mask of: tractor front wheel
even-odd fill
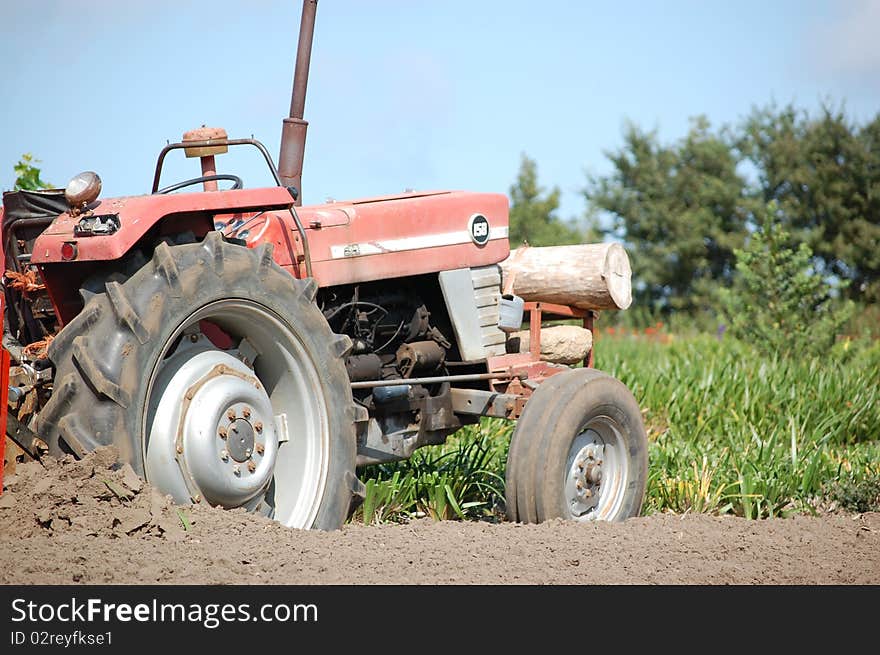
[[[343,359],[351,344],[347,337],[333,334],[314,301],[315,281],[298,281],[274,263],[269,245],[252,250],[225,242],[216,231],[199,243],[156,246],[152,260],[123,282],[107,281],[52,343],[49,355],[57,370],[52,398],[38,417],[38,428],[55,454],[71,453],[80,456],[102,445],[115,445],[124,459],[157,488],[181,503],[202,502],[227,508],[242,507],[271,516],[288,527],[336,529],[345,521],[352,497],[359,487],[355,474],[354,406]]]
[[[508,518],[513,521],[537,523],[554,518],[581,521],[596,520],[617,521],[639,515],[645,494],[648,474],[647,438],[638,404],[627,387],[613,377],[595,369],[576,369],[555,375],[539,386],[529,400],[514,432],[507,462],[506,498]]]

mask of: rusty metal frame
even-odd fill
[[[450,390],[453,411],[458,414],[463,414],[508,419],[516,414],[518,405],[522,402],[522,397],[510,394],[505,394],[497,392],[472,389],[454,388]]]
[[[548,315],[561,318],[581,318],[583,327],[590,330],[592,336],[595,314],[593,310],[585,309],[545,302],[524,302],[524,312],[529,312],[530,348],[530,354],[536,360],[540,360],[541,346],[541,327],[544,316]],[[594,341],[583,363],[584,367],[594,367],[594,362]]]
[[[439,376],[419,378],[407,378],[369,381],[357,381],[351,383],[351,389],[364,389],[387,386],[396,386],[426,384],[434,384],[448,382],[465,382],[508,379],[511,375],[508,370],[488,373]]]

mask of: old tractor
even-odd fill
[[[137,473],[177,502],[249,509],[295,528],[338,529],[363,494],[357,467],[408,458],[418,447],[442,443],[451,433],[486,416],[518,420],[509,451],[506,480],[507,515],[512,521],[539,522],[550,518],[620,520],[639,513],[647,481],[647,440],[638,405],[624,384],[592,367],[592,345],[576,368],[546,360],[541,351],[542,320],[554,315],[591,327],[595,311],[521,296],[503,286],[501,263],[509,259],[507,196],[459,191],[408,192],[393,196],[301,206],[301,176],[307,124],[302,118],[317,1],[305,0],[300,30],[290,116],[284,119],[278,170],[264,145],[253,139],[230,139],[221,129],[199,128],[161,149],[150,194],[102,199],[98,174],[79,174],[63,189],[4,193],[2,216],[2,257],[5,264],[2,402],[9,444],[23,457],[83,455],[112,444]],[[256,147],[278,184],[249,190],[237,175],[218,173],[217,157],[232,147]],[[179,150],[201,162],[201,176],[164,186],[160,183],[165,156]],[[527,314],[529,348],[510,347]]]

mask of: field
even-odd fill
[[[350,524],[335,532],[293,531],[258,515],[201,506],[179,507],[115,465],[117,454],[104,448],[78,462],[70,458],[22,465],[0,500],[0,583],[379,584],[602,584],[615,583],[706,584],[880,584],[880,515],[878,511],[880,446],[880,347],[875,343],[841,342],[822,360],[762,361],[748,348],[724,337],[675,338],[652,329],[648,334],[602,334],[597,344],[598,364],[631,386],[643,407],[650,438],[651,477],[643,517],[616,524],[553,521],[535,526],[503,522],[504,468],[510,425],[491,420],[455,436],[445,446],[423,449],[409,462],[368,470],[367,499]]]
[[[725,514],[754,519],[820,512],[837,507],[860,512],[880,509],[880,342],[841,340],[823,358],[764,358],[744,344],[720,335],[677,338],[656,327],[640,332],[609,329],[601,333],[596,345],[597,367],[615,375],[631,388],[642,408],[650,442],[650,480],[643,514],[660,512]],[[504,466],[512,424],[486,419],[482,424],[459,432],[444,446],[423,449],[410,461],[366,470],[368,498],[353,520],[367,523],[394,522],[414,517],[499,519],[503,514]]]
[[[617,523],[550,521],[537,526],[506,522],[417,519],[379,525],[349,524],[334,532],[290,530],[260,515],[203,506],[178,507],[138,478],[115,465],[119,453],[103,448],[79,461],[68,458],[21,465],[0,500],[0,584],[156,584],[558,584],[563,585],[628,584],[879,584],[880,576],[880,513],[837,512],[757,521],[728,515],[658,513]],[[428,475],[427,468],[414,478],[424,494],[435,488],[447,493],[477,493],[457,486],[449,468]],[[418,508],[440,507],[435,496],[415,501]],[[457,501],[461,513],[479,516],[481,506],[465,507]],[[451,448],[448,452],[470,453],[474,450]]]

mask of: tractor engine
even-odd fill
[[[381,281],[327,288],[320,291],[317,300],[326,319],[335,333],[347,335],[352,341],[352,349],[346,360],[346,368],[351,382],[395,380],[395,384],[353,390],[354,399],[371,417],[359,434],[359,465],[407,458],[421,445],[442,443],[448,435],[469,421],[453,414],[449,383],[426,383],[425,378],[449,375],[449,367],[461,366],[451,327],[435,276],[415,276],[396,280],[393,286]]]

